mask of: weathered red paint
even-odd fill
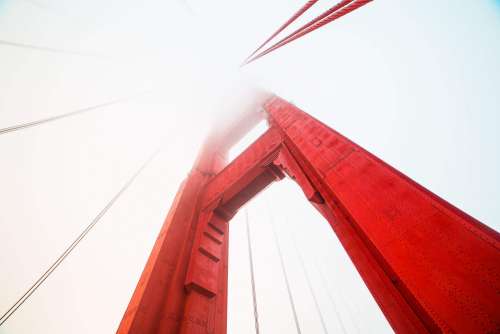
[[[274,97],[262,104],[264,112],[245,113],[239,121],[209,139],[188,178],[182,185],[166,220],[117,333],[226,333],[228,234],[228,223],[242,205],[273,182],[282,179],[286,174],[297,182],[312,205],[318,209],[329,222],[358,271],[394,330],[399,333],[500,333],[500,235],[430,192],[338,133],[282,99]],[[233,161],[225,166],[224,159],[227,149],[264,115],[268,120],[270,129]]]

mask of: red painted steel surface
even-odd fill
[[[338,133],[282,99],[274,97],[262,104],[271,128],[230,164],[224,164],[225,151],[246,131],[262,117],[263,113],[245,114],[232,126],[209,139],[187,180],[182,185],[167,218],[117,333],[226,333],[227,292],[228,223],[240,207],[273,182],[282,179],[286,174],[300,185],[306,197],[326,218],[394,330],[399,333],[500,333],[500,237],[497,233],[433,194]]]

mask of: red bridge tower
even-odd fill
[[[117,333],[226,334],[228,243],[229,221],[245,203],[273,182],[288,176],[299,184],[308,200],[328,221],[393,329],[398,333],[500,333],[500,235],[424,188],[354,143],[286,101],[274,96],[261,103],[258,112],[254,110],[243,113],[237,122],[224,129],[220,129],[207,140],[190,174],[180,187],[121,323]],[[226,151],[262,118],[268,119],[269,129],[232,162],[226,163]]]

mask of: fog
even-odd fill
[[[83,53],[79,55],[0,45],[0,128],[58,115],[124,97],[135,96],[129,101],[0,136],[0,312],[5,312],[46,269],[116,193],[155,149],[162,150],[62,265],[0,329],[0,333],[104,333],[115,332],[179,184],[187,174],[206,134],[252,102],[251,96],[256,89],[276,93],[331,126],[442,197],[493,228],[500,230],[499,130],[500,80],[500,7],[497,1],[374,1],[355,12],[241,69],[240,62],[304,2],[299,0],[251,1],[122,1],[0,0],[0,40]],[[294,332],[293,322],[270,226],[271,220],[277,230],[304,333],[321,333],[318,317],[296,254],[301,251],[329,331],[338,333],[343,325],[348,333],[392,332],[328,225],[304,199],[296,184],[284,179],[247,205],[253,238],[257,292],[262,333]],[[228,333],[254,333],[244,220],[240,212],[231,223]],[[295,25],[298,26],[326,9],[330,2],[320,1]],[[234,157],[265,128],[262,124],[231,151]],[[321,271],[328,281],[321,281]]]

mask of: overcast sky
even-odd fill
[[[158,146],[163,149],[75,251],[2,328],[0,333],[113,333],[117,328],[179,183],[186,175],[208,128],[218,117],[242,107],[245,88],[254,84],[284,97],[337,130],[442,197],[493,228],[500,230],[500,133],[500,3],[493,0],[404,1],[378,0],[240,70],[240,62],[302,4],[305,0],[241,1],[165,0],[143,1],[121,0],[0,0],[0,40],[81,52],[89,55],[60,54],[0,45],[0,128],[67,112],[147,91],[134,99],[92,112],[0,136],[0,313],[4,312],[38,278]],[[330,333],[340,332],[343,325],[347,333],[392,332],[330,228],[305,200],[296,185],[285,179],[247,205],[252,230],[258,304],[262,333],[293,333],[293,320],[270,227],[271,220],[278,231],[303,333],[321,333],[320,321],[298,260],[297,249],[306,260],[306,267]],[[254,333],[246,235],[242,213],[231,222],[228,333]],[[333,2],[321,0],[295,27],[326,9]],[[252,137],[238,146],[244,147]]]

